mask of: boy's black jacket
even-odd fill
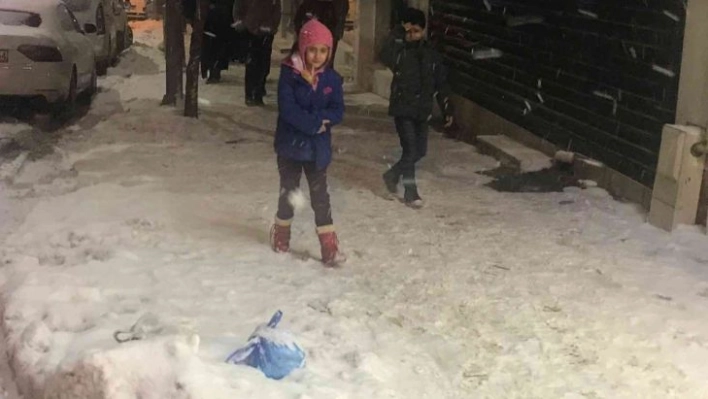
[[[440,58],[430,44],[425,40],[414,42],[405,42],[405,29],[401,26],[396,26],[385,42],[380,53],[380,61],[393,71],[394,76],[391,86],[391,95],[389,101],[389,115],[396,117],[404,117],[422,121],[428,120],[432,112],[436,83],[435,79]]]

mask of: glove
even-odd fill
[[[327,119],[323,120],[322,124],[318,132],[316,133],[320,134],[325,133],[327,130],[328,125],[331,123],[330,120],[325,120]]]
[[[240,20],[238,20],[236,21],[230,25],[231,27],[237,31],[241,31],[245,29],[245,27],[242,21]]]
[[[444,126],[445,128],[449,128],[453,126],[454,120],[453,116],[448,116],[445,118],[445,122]]]

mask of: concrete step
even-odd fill
[[[537,150],[528,147],[504,135],[482,135],[477,137],[477,147],[480,152],[497,158],[502,164],[519,169],[522,172],[532,172],[542,170],[552,166],[552,161],[550,157]]]
[[[379,69],[374,72],[373,81],[373,92],[381,97],[386,99],[390,99],[390,90],[391,84],[393,77],[393,73],[388,69]]]
[[[359,92],[350,92],[345,94],[345,101],[348,115],[353,115],[377,118],[388,118],[388,100],[373,93]]]

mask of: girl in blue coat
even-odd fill
[[[311,20],[302,27],[298,40],[298,50],[283,62],[278,87],[278,98],[279,114],[274,144],[280,177],[280,193],[276,218],[271,231],[271,248],[277,252],[288,252],[294,210],[289,198],[292,192],[298,188],[303,171],[308,181],[311,201],[321,247],[322,263],[333,266],[346,260],[340,250],[332,219],[330,201],[327,185],[327,168],[332,159],[331,138],[331,128],[342,122],[344,110],[342,79],[328,64],[333,44],[332,34],[325,25],[316,20]]]

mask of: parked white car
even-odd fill
[[[88,34],[89,38],[93,41],[98,73],[103,76],[106,72],[108,67],[116,61],[120,51],[116,34],[114,13],[113,12],[113,0],[63,0],[82,25],[90,24],[96,26],[96,31]]]
[[[71,11],[60,0],[0,0],[0,98],[19,97],[39,100],[43,103],[54,105],[56,109],[73,111],[78,95],[84,91],[91,95],[96,92],[97,80],[94,49],[91,42]],[[87,25],[87,31],[95,31],[95,26]]]

